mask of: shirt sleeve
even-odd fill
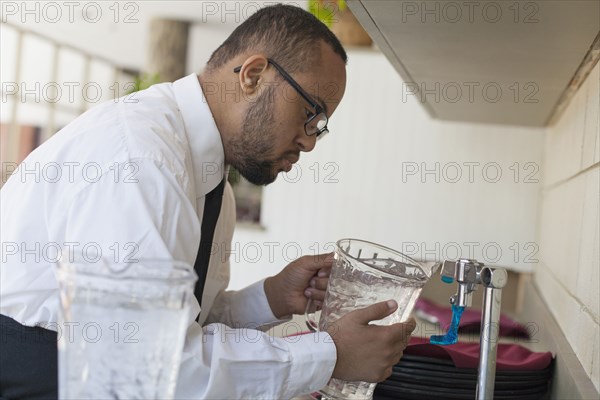
[[[195,322],[196,312],[191,311],[189,315],[176,392],[176,398],[198,399],[202,398],[223,399],[260,398],[283,399],[317,390],[325,386],[331,375],[336,361],[335,346],[327,332],[287,338],[275,338],[255,329],[235,329],[221,323],[208,324],[204,328]],[[200,236],[200,224],[195,209],[175,174],[164,166],[152,160],[136,160],[137,173],[133,182],[115,181],[113,172],[104,174],[97,180],[83,188],[74,196],[68,207],[64,238],[81,246],[92,244],[105,255],[115,257],[114,248],[122,249],[119,257],[171,258],[181,260],[193,265]],[[260,282],[244,290],[226,295],[222,304],[227,304],[228,310],[220,315],[227,315],[229,320],[270,322],[274,318],[266,300],[263,287]]]
[[[291,320],[291,315],[279,320],[273,313],[268,302],[264,289],[264,280],[261,280],[243,289],[236,291],[223,291],[218,295],[206,321],[206,323],[220,322],[231,327],[250,328],[259,329],[265,331],[278,324]]]
[[[316,391],[324,387],[330,379],[336,360],[336,350],[331,338],[327,333],[318,333],[282,338],[273,337],[261,331],[249,329],[233,329],[221,324],[210,324],[204,327],[195,324],[188,329],[176,393],[177,399],[257,399],[289,399],[299,395]]]

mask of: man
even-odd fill
[[[49,339],[40,345],[11,337],[0,355],[2,395],[8,398],[27,398],[38,394],[56,397],[56,333],[33,326],[50,326],[57,321],[58,296],[52,263],[35,251],[47,243],[93,245],[106,254],[115,255],[115,245],[122,251],[117,263],[128,254],[123,247],[134,244],[134,257],[179,259],[193,265],[200,278],[195,294],[193,315],[188,322],[176,398],[288,398],[322,388],[331,377],[347,380],[381,381],[391,374],[391,367],[399,360],[415,322],[386,327],[369,325],[370,321],[382,319],[396,310],[395,302],[384,302],[345,315],[329,331],[288,340],[263,336],[259,341],[230,340],[215,333],[232,327],[259,326],[261,331],[303,312],[308,298],[323,300],[331,262],[329,255],[306,256],[296,260],[276,275],[237,292],[225,292],[230,271],[224,245],[231,243],[235,218],[231,187],[224,185],[225,165],[232,165],[249,181],[262,186],[273,182],[280,171],[289,171],[302,152],[313,151],[317,139],[327,133],[327,123],[344,95],[346,53],[334,35],[312,15],[296,7],[277,5],[260,10],[239,26],[211,57],[203,73],[152,87],[131,97],[92,108],[35,150],[22,164],[29,169],[49,164],[86,166],[82,174],[74,173],[72,179],[20,179],[17,171],[1,190],[3,258],[1,272],[0,310],[3,329],[20,330],[22,337],[37,334]],[[212,241],[218,250],[210,255]]]

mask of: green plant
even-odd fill
[[[161,82],[160,78],[158,73],[152,74],[143,73],[139,75],[134,78],[133,87],[132,87],[126,91],[126,95],[142,90],[146,89],[153,85]]]
[[[229,183],[233,186],[238,185],[241,179],[240,173],[232,166],[229,167],[228,175],[228,179]]]
[[[313,14],[318,19],[330,28],[336,20],[335,17],[336,12],[345,10],[347,6],[345,0],[309,0],[308,8],[309,12]]]

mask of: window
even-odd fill
[[[253,184],[247,181],[237,170],[230,166],[228,180],[233,189],[236,202],[236,208],[237,222],[240,222],[254,224],[260,224],[260,216],[262,196],[262,187]]]

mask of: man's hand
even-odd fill
[[[392,374],[392,367],[398,363],[409,340],[410,336],[416,325],[414,319],[404,323],[400,323],[387,326],[369,325],[370,321],[382,319],[394,312],[397,308],[397,303],[392,300],[372,305],[368,307],[350,312],[328,326],[327,330],[336,345],[337,359],[333,374],[333,378],[351,381],[382,382]]]
[[[323,301],[333,261],[333,253],[310,256],[304,256],[294,261],[287,266],[278,274],[265,280],[264,287],[268,301],[274,315],[279,318],[293,314],[303,314],[305,310],[308,299],[309,298],[319,302]]]

